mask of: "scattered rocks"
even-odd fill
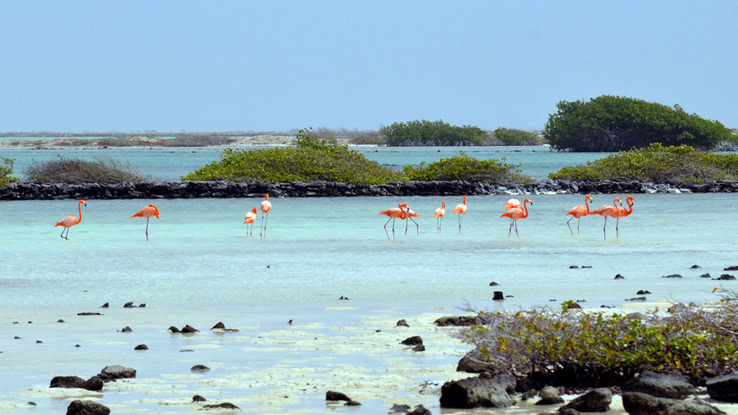
[[[723,270],[726,271],[738,271],[738,265],[734,266],[729,266],[724,268]]]
[[[569,269],[579,269],[579,266],[575,265],[571,265],[570,267],[569,265]]]
[[[423,344],[419,344],[414,347],[413,348],[412,350],[416,352],[421,352],[426,350],[424,345]]]
[[[405,327],[409,327],[409,326],[405,319],[400,319],[402,320],[398,320],[395,327],[399,327],[400,326]]]
[[[648,394],[639,392],[625,392],[622,396],[623,405],[628,414],[635,415],[683,415],[687,414],[694,415],[712,415],[723,414],[723,412],[698,399],[687,401],[652,396]]]
[[[120,365],[113,365],[111,366],[107,366],[102,370],[98,376],[105,382],[119,379],[128,378],[136,378],[136,370],[131,368],[124,367]]]
[[[58,323],[64,323],[66,322],[62,319],[58,319],[57,322]]]
[[[129,303],[125,303],[123,307],[126,308],[133,308],[135,307],[132,302],[127,302]]]
[[[663,276],[660,278],[683,278],[682,275],[678,274],[671,274]]]
[[[481,353],[476,347],[464,355],[458,362],[456,370],[461,372],[474,373],[478,373],[496,371],[496,370],[493,364],[482,359]]]
[[[192,397],[192,401],[195,402],[205,402],[206,400],[205,398],[200,395],[195,395]]]
[[[451,381],[444,383],[441,392],[440,404],[442,408],[461,408],[461,409],[482,407],[495,408],[502,408],[514,405],[515,401],[510,397],[510,393],[514,392],[516,383],[516,379],[511,375],[507,374],[501,374],[490,378],[481,376],[467,378],[456,381]]]
[[[441,317],[435,320],[434,324],[438,326],[470,326],[478,323],[477,316],[444,316],[446,317]]]
[[[345,296],[342,296],[338,299],[341,300],[350,300],[349,298]]]
[[[110,409],[104,405],[88,400],[75,400],[70,403],[67,409],[67,415],[106,415],[110,414]]]
[[[646,290],[640,290],[635,294],[640,295],[653,294],[650,291]]]
[[[426,408],[422,405],[418,405],[413,409],[408,405],[403,405],[393,404],[388,413],[390,415],[399,415],[403,414],[412,415],[432,415],[431,411]]]
[[[696,392],[695,388],[684,375],[677,374],[658,373],[650,371],[645,371],[622,385],[623,391],[644,393],[652,396],[673,399],[683,399]]]
[[[198,330],[193,327],[189,325],[186,325],[179,331],[184,334],[189,334],[199,332],[199,330]]]
[[[536,405],[550,405],[564,403],[564,399],[560,397],[558,389],[552,386],[545,386],[540,393],[540,400],[536,402]]]
[[[708,393],[710,397],[718,401],[731,402],[735,403],[738,402],[738,372],[734,372],[734,373],[709,379],[706,383]]]
[[[210,329],[211,331],[226,332],[236,332],[240,331],[238,329],[226,328],[223,322],[218,322]]]
[[[169,332],[174,333],[180,333],[180,331],[177,327],[173,326],[170,326],[168,329]]]
[[[138,344],[140,345],[135,346],[134,350],[148,350],[148,349],[147,345],[143,344]]]
[[[351,401],[351,397],[350,399],[346,394],[340,392],[332,391],[327,391],[326,394],[326,401]]]
[[[100,391],[103,387],[103,382],[99,377],[95,376],[87,380],[85,380],[78,376],[55,376],[50,383],[50,388],[75,388],[84,389],[92,391]]]
[[[493,296],[493,300],[496,301],[500,301],[505,299],[504,295],[502,291],[494,291]]]
[[[228,409],[235,410],[240,409],[239,407],[233,404],[228,402],[223,402],[225,403],[204,405],[203,408],[206,409]]]
[[[107,302],[105,303],[100,307],[103,308],[109,308],[109,303]]]
[[[607,411],[612,400],[612,392],[607,388],[596,388],[576,398],[559,409],[573,409],[580,412],[603,412]]]
[[[127,333],[132,332],[132,329],[128,326],[127,326],[122,329],[121,330],[122,333]]]
[[[103,314],[96,312],[81,312],[76,314],[79,316],[98,316],[103,315]]]
[[[399,343],[410,346],[421,345],[423,344],[423,339],[419,336],[411,336],[413,337],[409,337]]]
[[[736,277],[732,275],[728,274],[722,274],[721,276],[715,279],[716,280],[736,280]]]
[[[710,273],[707,273],[700,275],[700,278],[711,278],[711,274]]]
[[[583,269],[589,269],[593,268],[592,266],[588,265],[584,265],[580,267]]]
[[[358,402],[353,400],[348,400],[350,401],[345,402],[344,406],[361,406],[361,403]]]
[[[701,266],[700,266],[696,264],[694,265],[693,265],[689,268],[692,269],[701,269]]]
[[[648,297],[642,296],[638,297],[634,297],[627,299],[623,300],[626,301],[639,302],[646,301]]]
[[[489,286],[499,286],[499,284],[497,282],[493,281],[489,283]]]
[[[617,280],[620,279],[625,279],[625,277],[620,274],[615,274],[617,275],[613,278]]]
[[[192,366],[190,370],[193,372],[197,372],[202,373],[210,371],[210,368],[204,365],[198,364],[193,366]]]

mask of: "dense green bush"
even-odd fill
[[[659,142],[665,145],[680,145],[684,144],[703,149],[713,148],[723,142],[734,140],[735,136],[719,122],[706,120],[695,114],[689,114],[677,105],[670,107],[637,99],[612,96],[600,96],[587,102],[581,101],[570,102],[562,101],[557,104],[557,112],[550,115],[544,130],[544,136],[555,150],[610,152],[645,147],[654,142]]]
[[[297,147],[283,147],[253,150],[241,150],[225,149],[221,155],[221,160],[209,164],[182,178],[182,180],[204,181],[211,180],[280,182],[311,181],[328,181],[363,184],[381,184],[402,179],[403,175],[383,167],[377,162],[368,160],[359,151],[351,150],[346,146],[335,144],[335,139],[323,140],[305,130],[300,130],[295,141]]]
[[[738,180],[738,154],[721,154],[700,151],[686,145],[665,147],[657,142],[643,149],[636,149],[617,153],[604,158],[588,162],[584,165],[570,166],[548,175],[553,179],[586,180],[634,180],[648,182],[665,183],[679,181],[691,181],[695,182],[714,181],[733,181]]]
[[[417,120],[408,122],[394,123],[389,126],[382,126],[379,131],[384,138],[387,145],[392,146],[450,146],[473,145],[485,145],[490,137],[482,130],[478,127],[472,126],[453,126],[441,120],[432,122],[424,120]]]
[[[0,156],[0,187],[3,187],[16,181],[17,181],[17,178],[10,176],[13,172],[13,164],[14,160],[6,158]]]
[[[507,185],[512,184],[520,184],[533,181],[533,179],[522,174],[518,165],[509,164],[495,159],[487,160],[479,160],[463,153],[459,156],[445,158],[429,164],[421,163],[420,167],[405,166],[403,172],[409,180],[427,181],[434,180],[455,180],[478,181]]]
[[[497,128],[494,132],[494,138],[501,142],[504,145],[516,146],[527,145],[536,145],[541,144],[543,140],[539,138],[538,133],[516,129],[504,128]]]
[[[529,311],[480,313],[481,324],[462,330],[461,335],[465,341],[477,346],[483,358],[494,363],[499,370],[508,370],[521,376],[534,374],[552,377],[562,383],[580,383],[590,387],[618,383],[645,369],[676,371],[695,377],[724,374],[738,369],[738,344],[736,337],[738,330],[738,302],[727,298],[711,309],[694,306],[679,305],[671,307],[666,315],[655,310],[631,315],[582,312],[570,309],[571,301],[562,304],[563,311],[556,311],[549,308],[537,308]]]
[[[124,164],[111,159],[99,158],[94,161],[87,161],[76,159],[66,159],[60,155],[59,159],[40,163],[35,161],[25,170],[29,181],[55,183],[108,183],[131,182],[143,182],[150,179],[140,174],[129,164]]]

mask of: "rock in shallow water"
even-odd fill
[[[672,374],[658,373],[650,371],[644,371],[637,376],[625,383],[622,387],[623,391],[645,393],[653,396],[674,399],[683,399],[696,392],[695,387],[689,383],[687,377],[679,374]]]
[[[682,400],[656,397],[640,392],[626,392],[622,394],[623,405],[628,414],[633,415],[716,415],[725,413],[698,399],[687,401]]]
[[[67,409],[66,415],[106,415],[110,414],[110,409],[104,405],[88,400],[76,400],[71,402]]]
[[[491,378],[481,377],[472,377],[459,380],[446,382],[442,388],[440,402],[442,408],[459,408],[463,409],[483,407],[492,408],[502,408],[514,405],[515,401],[508,395],[515,390],[516,380],[513,376],[506,374],[501,374]]]
[[[607,411],[612,400],[612,392],[607,388],[597,388],[586,393],[576,398],[560,409],[573,409],[582,412],[603,412]]]

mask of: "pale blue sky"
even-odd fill
[[[498,127],[541,129],[560,100],[587,99],[605,94],[633,97],[669,105],[679,104],[687,111],[738,128],[738,2],[730,1],[284,1],[17,1],[0,1],[0,131],[179,131],[286,130],[305,127],[374,129],[399,121],[442,119],[456,125],[472,124],[489,130]]]

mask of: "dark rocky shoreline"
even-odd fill
[[[267,193],[275,197],[344,197],[367,196],[436,196],[459,195],[587,194],[686,193],[727,193],[738,192],[738,182],[696,183],[646,183],[635,181],[616,182],[607,180],[591,182],[548,179],[528,184],[504,186],[479,182],[457,181],[412,181],[391,183],[383,185],[364,185],[329,182],[295,182],[273,183],[256,182],[240,183],[221,181],[195,182],[161,182],[100,184],[96,183],[75,184],[19,182],[0,188],[0,200],[48,200],[85,198],[94,199],[146,199],[169,198],[234,198],[261,197]]]

